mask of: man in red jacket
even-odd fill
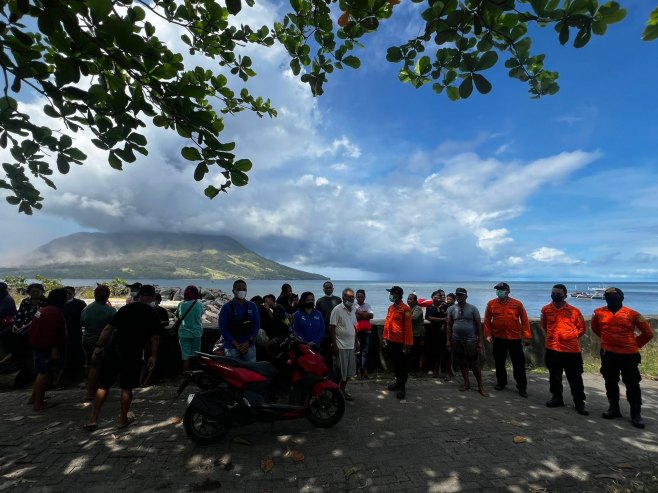
[[[613,287],[606,289],[604,296],[607,306],[595,309],[591,321],[591,329],[601,340],[601,372],[605,381],[606,394],[609,402],[609,409],[601,415],[607,419],[614,419],[622,416],[620,411],[619,404],[620,393],[618,385],[620,374],[626,387],[626,396],[630,405],[632,425],[638,428],[646,427],[641,415],[641,407],[642,403],[640,385],[641,377],[638,366],[641,361],[639,350],[653,338],[653,332],[647,320],[639,312],[623,306],[624,293],[618,288]],[[636,329],[640,331],[639,335],[635,335]]]
[[[489,301],[486,307],[484,319],[484,336],[489,343],[493,343],[493,353],[495,364],[497,384],[494,388],[498,391],[503,390],[507,384],[506,362],[508,352],[513,366],[513,374],[519,395],[524,398],[528,397],[527,390],[527,378],[525,368],[525,359],[523,349],[523,344],[528,345],[532,338],[529,320],[525,308],[521,302],[509,296],[510,288],[506,282],[499,282],[495,287],[497,298]]]

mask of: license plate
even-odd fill
[[[192,393],[188,395],[187,399],[187,403],[190,404],[192,401],[195,395],[196,394]]]

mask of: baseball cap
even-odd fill
[[[393,294],[397,294],[400,296],[404,295],[403,294],[403,289],[399,286],[392,286],[392,288],[385,290]]]
[[[464,288],[458,288],[455,290],[455,294],[462,294],[467,295],[467,290]]]
[[[142,286],[142,284],[138,282],[136,282],[132,284],[126,284],[126,287],[132,288],[135,290],[139,290]]]
[[[150,285],[143,285],[139,288],[138,295],[143,296],[155,296],[155,290],[154,286]]]
[[[494,289],[499,290],[505,290],[510,291],[510,289],[509,284],[508,284],[505,282],[500,282],[494,286]]]

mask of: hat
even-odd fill
[[[392,288],[385,290],[393,294],[398,294],[399,296],[403,296],[403,289],[399,286],[392,286]]]
[[[126,287],[133,288],[136,290],[139,290],[142,286],[142,284],[138,282],[136,282],[132,284],[126,284]]]
[[[618,288],[614,287],[610,287],[605,290],[605,293],[615,293],[619,295],[623,300],[624,298],[624,294],[622,290]]]
[[[0,282],[0,292],[9,290],[8,289],[8,285],[6,283],[2,282]]]
[[[467,295],[467,290],[464,288],[458,288],[455,290],[455,294],[462,294]]]
[[[143,285],[139,288],[138,295],[141,296],[155,296],[155,290],[154,286],[150,285]]]
[[[510,291],[510,289],[509,284],[508,284],[505,282],[500,282],[494,286],[494,289],[499,290],[505,290]]]

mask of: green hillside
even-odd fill
[[[134,233],[79,233],[56,239],[38,248],[29,254],[30,261],[18,266],[0,268],[0,277],[16,275],[32,278],[37,275],[54,278],[112,278],[117,276],[129,278],[176,279],[180,278],[203,279],[325,279],[320,275],[297,270],[267,259],[246,248],[238,242],[227,236],[195,235],[153,232]]]

